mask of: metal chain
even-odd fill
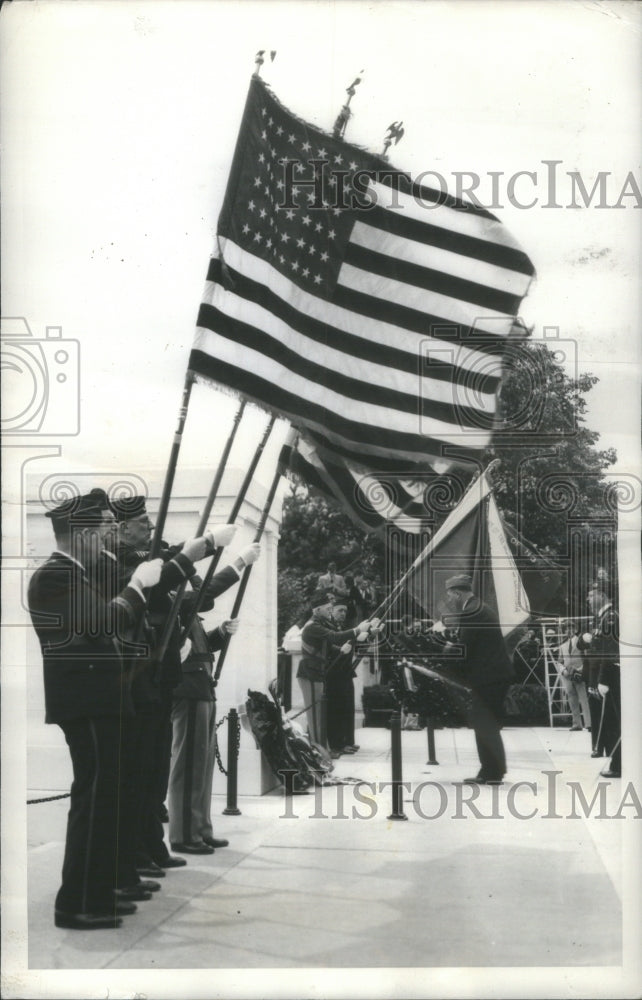
[[[216,760],[220,771],[226,776],[228,773],[223,764],[219,747],[219,741],[217,737],[215,749]],[[233,752],[237,758],[240,750],[240,724],[237,724],[236,731],[234,735]],[[222,717],[220,721],[216,723],[216,731],[227,720],[229,720],[229,713]]]
[[[53,801],[62,799],[70,797],[70,793],[65,793],[63,794],[47,797],[31,800],[27,800],[26,804],[36,804],[40,803]]]

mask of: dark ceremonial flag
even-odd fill
[[[490,442],[503,352],[519,307],[534,273],[532,262],[498,220],[488,211],[417,183],[382,159],[332,136],[299,119],[282,106],[260,78],[252,78],[218,226],[216,253],[211,260],[190,361],[190,371],[236,392],[311,432],[319,446],[374,469],[380,457],[445,471],[453,457],[475,457]]]
[[[562,575],[558,567],[543,557],[535,560],[533,548],[505,525],[495,500],[487,474],[483,475],[473,482],[458,504],[431,539],[408,576],[407,592],[435,621],[448,611],[445,602],[447,580],[458,574],[466,574],[472,578],[474,592],[497,613],[504,636],[535,614],[544,614],[552,602],[559,603]]]

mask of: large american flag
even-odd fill
[[[258,76],[250,87],[218,226],[217,250],[211,260],[189,366],[195,374],[228,387],[313,434],[317,443],[337,456],[375,468],[390,461],[435,468],[443,472],[454,458],[476,457],[491,439],[503,351],[535,269],[526,255],[493,214],[416,183],[382,159],[321,131],[287,111]]]

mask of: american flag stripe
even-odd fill
[[[528,281],[534,273],[533,265],[518,243],[500,221],[489,212],[472,204],[416,184],[408,184],[404,175],[400,175],[400,191],[392,203],[390,185],[374,180],[368,186],[380,206],[390,214],[397,214],[398,218],[414,219],[423,226],[430,225],[440,228],[466,256],[486,259],[483,247],[479,244],[485,244],[486,252],[502,258],[506,267],[524,274]],[[466,244],[465,238],[474,239],[474,243]],[[387,207],[398,203],[399,209]]]
[[[525,254],[491,213],[400,178],[399,192],[371,177],[360,191],[379,200],[375,208],[358,208],[359,170],[391,170],[388,164],[297,119],[279,103],[259,78],[252,81],[218,228],[218,260],[212,262],[190,362],[192,372],[228,386],[318,435],[325,446],[364,461],[388,456],[426,467],[447,450],[465,460],[490,442],[501,358],[533,269]]]
[[[426,483],[421,480],[386,479],[380,474],[369,473],[355,463],[338,461],[335,455],[329,458],[309,441],[301,437],[289,438],[281,450],[280,465],[322,494],[340,503],[353,520],[368,531],[379,531],[395,524],[407,533],[416,534],[428,531],[426,511],[422,501]]]
[[[512,246],[494,242],[472,235],[434,224],[432,211],[422,210],[421,217],[415,217],[416,206],[405,204],[403,213],[376,205],[369,210],[361,222],[379,230],[383,230],[418,243],[423,243],[454,254],[471,261],[484,262],[502,269],[503,273],[516,272],[525,279],[524,286],[527,290],[531,275],[528,266],[528,257]],[[452,225],[459,224],[459,216],[450,215]]]
[[[474,289],[492,289],[522,300],[524,276],[483,260],[477,260],[427,242],[392,233],[368,223],[356,222],[352,232],[348,260],[358,265],[357,248],[362,248],[395,260],[416,265],[435,275],[444,275],[464,281]],[[507,311],[503,302],[501,311]],[[511,308],[516,304],[511,300]]]
[[[441,325],[445,339],[414,330],[408,321],[408,328],[368,315],[367,325],[357,310],[363,298],[355,293],[345,293],[353,301],[345,305],[328,303],[301,289],[295,288],[288,297],[289,281],[263,261],[250,262],[245,252],[228,240],[225,249],[226,267],[229,289],[224,286],[222,263],[218,258],[211,258],[204,300],[205,304],[220,304],[224,294],[236,295],[264,307],[309,338],[336,348],[365,361],[377,361],[391,368],[391,379],[397,368],[417,373],[419,359],[423,351],[430,361],[431,377],[460,381],[478,391],[494,392],[500,379],[501,363],[497,367],[497,377],[492,381],[487,354],[496,355],[505,348],[504,339],[489,335],[471,335],[465,343],[450,339],[458,334],[459,329],[451,323]],[[199,320],[199,328],[214,329]],[[255,278],[249,277],[244,271],[254,270]],[[420,314],[424,324],[426,314]]]
[[[369,361],[370,381],[362,381],[363,365],[361,359],[317,340],[304,337],[300,332],[264,307],[237,296],[226,294],[219,311],[214,303],[207,314],[209,322],[216,322],[219,336],[238,336],[245,344],[265,353],[289,372],[298,373],[319,385],[350,394],[352,398],[384,405],[415,414],[419,412],[418,397],[424,402],[425,412],[437,417],[440,409],[445,420],[451,419],[452,403],[452,389],[447,381],[431,378],[418,373],[416,357],[413,372],[398,368],[392,377],[388,368],[374,360]],[[478,407],[460,406],[459,418],[463,423],[468,410],[477,419],[487,413],[494,403],[493,393],[480,391],[471,395]],[[206,352],[214,334],[204,328],[197,347]],[[235,321],[247,328],[239,327]]]

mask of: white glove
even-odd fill
[[[593,640],[593,636],[592,634],[587,632],[582,635],[582,640],[584,644],[591,644]]]
[[[239,628],[240,622],[241,621],[238,618],[226,620],[220,626],[222,633],[232,635],[236,634]]]
[[[229,523],[224,525],[216,526],[213,530],[206,532],[206,536],[210,539],[211,543],[215,548],[224,547],[230,544],[233,539],[237,529],[236,525]]]
[[[208,543],[206,537],[202,536],[187,540],[183,545],[182,552],[192,563],[196,562],[204,558],[207,552]]]
[[[602,684],[598,684],[598,688],[597,689],[599,693],[602,697],[605,697],[608,693],[610,689],[609,686]]]
[[[344,654],[346,654],[350,653],[352,649],[352,644],[348,641],[346,641],[340,648],[340,652]]]
[[[357,642],[361,643],[365,642],[368,637],[368,633],[366,632],[359,632],[356,637]]]
[[[381,622],[381,619],[375,617],[370,620],[370,629],[373,630],[377,629]]]
[[[442,634],[446,631],[446,627],[443,621],[439,620],[433,624],[431,631],[438,634]]]
[[[370,625],[370,620],[365,620],[355,627],[354,631],[358,634],[363,632],[367,633],[369,629]]]
[[[142,589],[153,587],[159,582],[163,565],[162,559],[156,558],[154,560],[143,562],[136,568],[131,578],[131,584]]]
[[[253,543],[240,550],[236,557],[236,560],[241,560],[247,566],[252,564],[257,561],[261,553],[261,548],[259,543]]]
[[[192,641],[188,638],[183,645],[180,650],[180,660],[183,664],[187,658],[192,650]]]

